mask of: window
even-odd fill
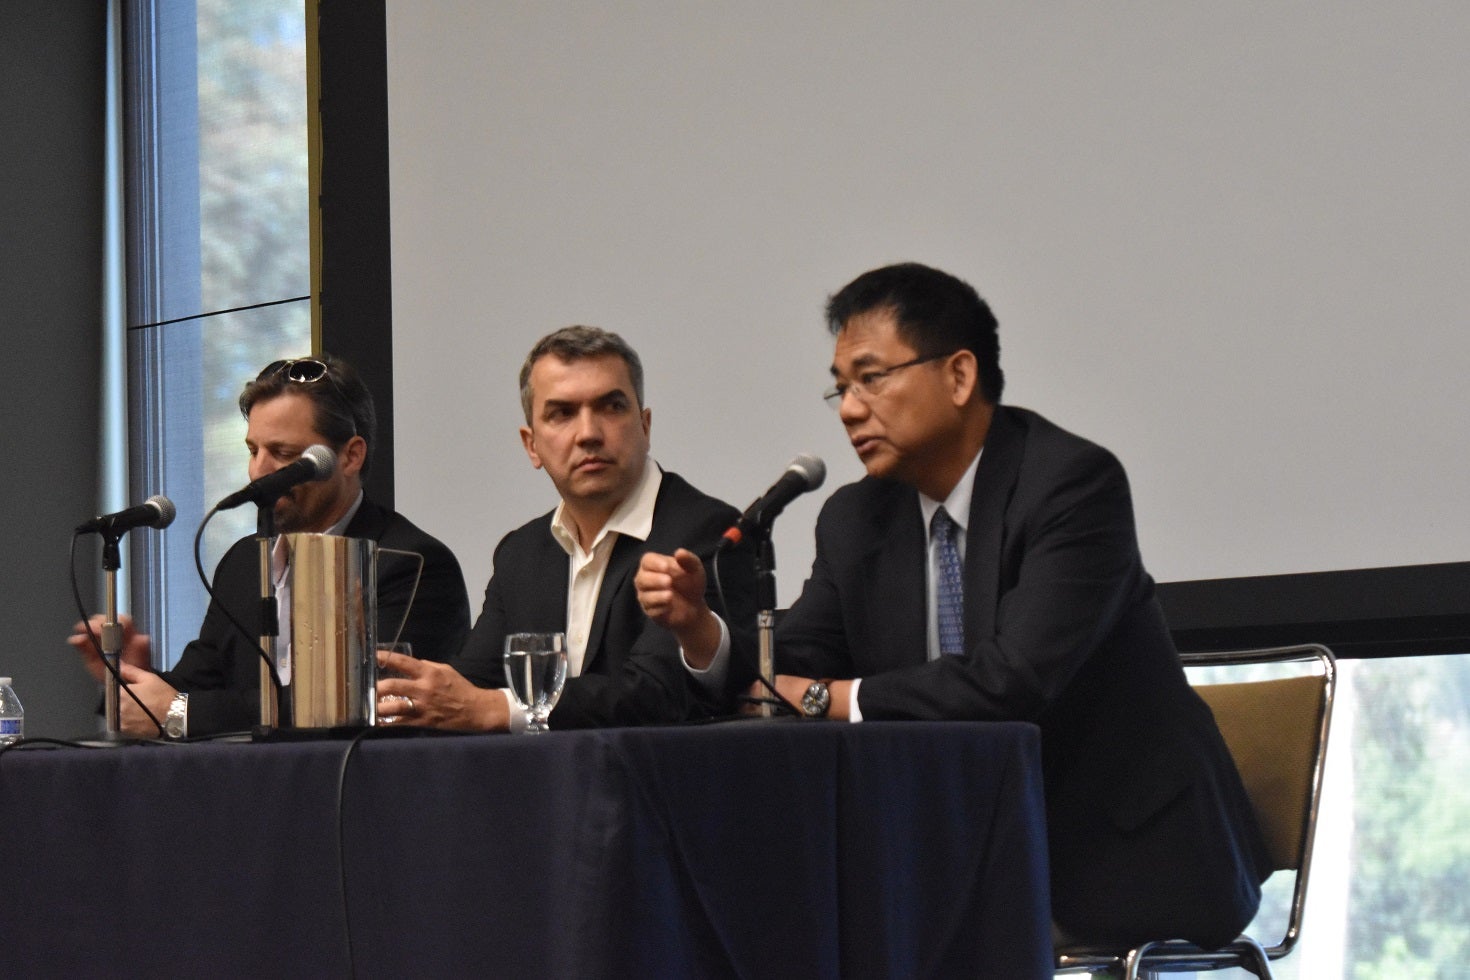
[[[1339,678],[1313,867],[1300,946],[1274,967],[1279,980],[1373,980],[1389,977],[1422,980],[1458,976],[1470,953],[1470,801],[1470,655],[1338,660]],[[1274,878],[1267,886],[1260,914],[1249,931],[1272,942],[1281,934],[1291,895]],[[1248,978],[1243,970],[1210,975]]]
[[[133,535],[133,607],[141,623],[152,632],[157,665],[169,667],[197,632],[207,599],[194,574],[194,534],[210,506],[246,481],[244,429],[235,401],[242,387],[266,362],[311,351],[305,10],[300,0],[140,0],[127,6],[124,30],[128,139],[129,367],[132,493],[137,498],[165,492],[179,508],[175,524],[160,535]],[[254,531],[254,512],[246,508],[214,518],[202,543],[201,560],[209,574],[232,540]]]

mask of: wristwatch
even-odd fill
[[[183,692],[177,692],[170,705],[164,721],[164,734],[170,738],[184,738],[187,734],[187,714],[188,694]]]
[[[810,718],[818,718],[825,717],[829,709],[831,700],[829,688],[826,682],[818,680],[812,682],[802,696],[800,706],[803,715]]]

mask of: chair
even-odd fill
[[[1273,871],[1293,871],[1295,879],[1286,931],[1277,943],[1265,947],[1246,934],[1220,950],[1208,951],[1181,940],[1163,938],[1125,951],[1086,947],[1063,947],[1057,951],[1057,974],[1120,972],[1126,980],[1179,972],[1201,972],[1240,966],[1264,980],[1272,980],[1270,961],[1286,956],[1298,942],[1309,875],[1335,686],[1335,660],[1328,649],[1318,644],[1266,649],[1181,655],[1186,667],[1300,663],[1313,672],[1279,679],[1196,685],[1195,690],[1209,704],[1240,773],[1268,847]]]

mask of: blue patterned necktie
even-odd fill
[[[937,568],[936,572],[937,612],[940,652],[946,655],[956,655],[964,653],[963,604],[963,589],[962,566],[956,540],[958,526],[942,506],[934,514],[931,526],[931,534],[936,543]]]

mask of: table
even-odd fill
[[[1037,729],[1021,723],[826,723],[754,721],[712,726],[492,735],[9,751],[0,758],[0,971],[9,976],[235,976],[854,977],[965,976],[1016,978],[1052,976],[1044,816]]]

